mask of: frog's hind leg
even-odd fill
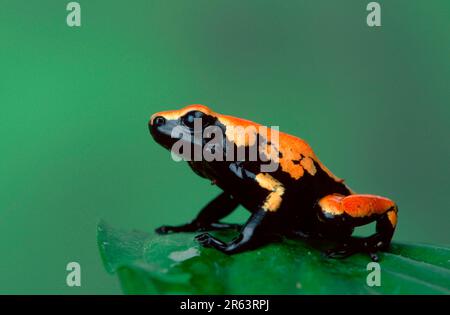
[[[389,199],[374,195],[365,195],[357,194],[346,196],[335,194],[322,197],[317,204],[319,221],[320,220],[326,224],[332,224],[338,227],[346,228],[364,225],[376,221],[376,232],[372,235],[365,238],[353,238],[349,237],[347,241],[343,243],[341,247],[327,251],[327,257],[338,258],[346,257],[358,252],[368,252],[373,260],[379,260],[375,252],[388,250],[397,222],[397,215],[398,209],[395,203]]]

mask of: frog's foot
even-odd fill
[[[227,244],[212,236],[211,234],[207,233],[202,233],[196,236],[195,235],[195,239],[201,246],[206,247],[215,248],[222,251],[227,247]]]
[[[349,244],[345,244],[338,247],[332,249],[328,249],[325,253],[326,257],[331,258],[345,258],[350,256],[358,252],[354,247],[347,245]]]
[[[389,243],[383,241],[380,235],[375,234],[375,235],[368,237],[360,239],[353,239],[349,242],[345,243],[340,246],[326,251],[325,255],[330,258],[345,258],[358,253],[364,253],[368,254],[373,261],[379,261],[378,252],[381,251],[386,251],[389,246]]]
[[[175,228],[178,228],[174,226],[163,225],[155,229],[155,233],[159,234],[160,235],[168,234],[174,232]]]
[[[314,236],[310,233],[295,229],[288,231],[285,235],[286,237],[296,239],[309,239],[313,237]]]
[[[195,223],[190,223],[182,225],[176,226],[170,226],[166,225],[159,227],[155,230],[156,233],[161,235],[173,233],[186,232],[199,232],[206,231],[223,230],[230,229],[238,231],[240,230],[242,226],[238,224],[233,224],[218,222],[211,223],[207,225],[198,224],[194,222]]]
[[[327,250],[324,254],[329,258],[346,258],[353,255],[358,253],[365,252],[369,255],[373,262],[374,261],[378,261],[379,259],[378,255],[376,250],[367,250],[362,247],[358,245],[354,245],[344,244],[342,246]]]

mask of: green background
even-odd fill
[[[116,278],[108,275],[102,266],[96,243],[96,226],[101,218],[118,227],[149,231],[162,224],[182,223],[192,218],[201,206],[217,193],[217,189],[191,172],[185,164],[172,162],[169,153],[153,142],[148,133],[147,122],[152,113],[196,103],[207,104],[217,111],[272,125],[308,140],[322,161],[356,191],[385,195],[397,201],[401,211],[395,240],[441,244],[450,244],[448,182],[449,176],[450,1],[382,1],[382,28],[369,28],[366,24],[366,1],[209,1],[113,1],[99,0],[79,1],[82,9],[82,28],[71,28],[66,25],[66,1],[42,0],[0,0],[0,293],[121,293]],[[66,263],[78,261],[82,269],[82,287],[70,288],[65,285]],[[247,216],[241,208],[231,219],[240,221]]]

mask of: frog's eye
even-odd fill
[[[184,125],[190,129],[194,129],[194,125],[195,119],[201,119],[202,128],[210,124],[210,121],[209,116],[200,111],[191,111],[184,115],[181,120],[183,124]]]

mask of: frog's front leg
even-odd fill
[[[268,229],[270,220],[267,219],[272,215],[264,210],[260,209],[252,215],[242,229],[238,236],[228,243],[226,243],[216,238],[208,233],[199,234],[195,239],[204,247],[211,247],[228,254],[232,254],[244,251],[244,250],[253,249],[269,241],[270,234],[270,230]]]
[[[242,225],[234,224],[229,224],[220,222],[218,221],[226,216],[236,209],[239,203],[230,195],[224,192],[223,192],[204,207],[193,221],[179,226],[162,226],[156,229],[156,233],[161,234],[165,234],[177,232],[195,232],[209,230],[236,229],[240,229]]]
[[[242,229],[239,235],[230,242],[226,243],[214,237],[208,233],[204,233],[196,236],[196,240],[204,247],[211,247],[221,251],[227,254],[232,254],[244,251],[244,250],[253,249],[262,245],[275,237],[277,231],[275,214],[282,202],[282,197],[284,193],[284,188],[282,184],[270,175],[261,173],[255,176],[255,180],[259,187],[267,191],[266,198],[262,201],[259,209],[253,213]]]

